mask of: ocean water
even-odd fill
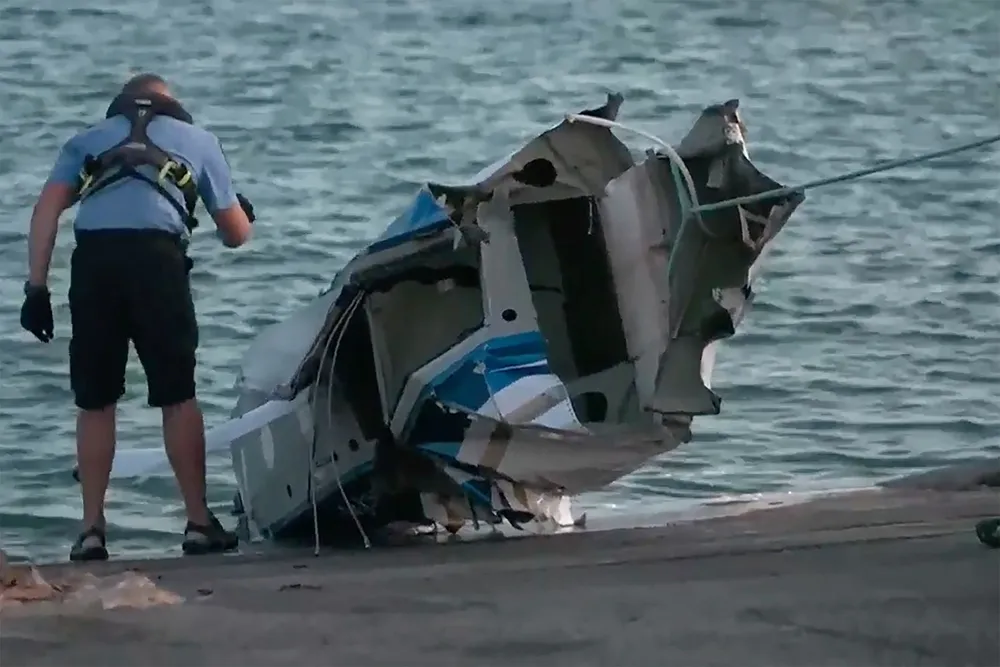
[[[998,132],[1000,128],[1000,6],[993,0],[705,0],[683,4],[649,0],[508,0],[498,3],[445,0],[286,0],[171,0],[8,0],[0,5],[0,509],[0,544],[15,555],[61,560],[78,527],[80,502],[74,481],[73,412],[67,377],[69,225],[60,231],[51,274],[57,320],[55,341],[43,346],[18,328],[30,206],[62,142],[102,112],[129,72],[152,69],[168,77],[197,120],[220,135],[242,190],[254,200],[260,218],[252,246],[229,252],[204,228],[193,239],[194,281],[202,326],[199,383],[209,425],[223,420],[231,406],[239,357],[255,331],[314,297],[345,261],[403,207],[421,182],[465,177],[568,112],[600,104],[608,90],[626,95],[621,119],[676,142],[703,106],[737,97],[749,129],[751,157],[770,176],[792,184]],[[585,502],[605,512],[647,511],[722,496],[865,485],[900,474],[1000,453],[1000,156],[995,146],[813,192],[780,237],[759,285],[756,308],[738,334],[721,349],[715,384],[723,399],[723,415],[698,419],[694,441]],[[109,496],[112,549],[117,556],[176,552],[183,515],[171,479],[153,479],[140,484],[114,484]],[[120,449],[157,443],[160,415],[146,406],[141,371],[133,357],[119,423]],[[225,508],[235,490],[226,459],[211,461],[212,501]]]

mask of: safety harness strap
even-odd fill
[[[121,142],[98,156],[87,155],[80,173],[79,198],[82,201],[109,186],[126,178],[133,178],[143,181],[155,189],[175,207],[189,232],[199,224],[194,214],[198,199],[197,188],[191,171],[151,141],[147,133],[148,124],[157,115],[169,116],[188,123],[193,120],[175,100],[161,96],[149,95],[141,97],[120,96],[113,101],[106,116],[124,115],[131,124],[129,135]],[[183,203],[165,187],[166,182],[178,188],[183,198]],[[155,178],[139,170],[143,167],[151,167],[156,170]]]

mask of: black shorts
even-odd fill
[[[149,230],[108,230],[104,231],[76,232],[77,244],[72,254],[69,304],[71,312],[70,377],[76,405],[83,410],[96,410],[115,404],[124,394],[129,341],[133,343],[147,378],[148,402],[153,408],[178,404],[195,396],[195,371],[198,329],[183,248],[179,237],[168,233]]]

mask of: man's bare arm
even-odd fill
[[[59,218],[63,212],[73,205],[76,194],[73,187],[67,183],[51,181],[44,186],[34,207],[30,223],[28,243],[29,265],[29,274],[28,281],[31,285],[40,286],[46,285],[55,241],[57,235]]]
[[[227,247],[233,248],[241,246],[250,239],[252,232],[252,221],[249,216],[252,210],[244,207],[245,202],[235,190],[231,170],[220,143],[213,134],[210,144],[206,145],[206,153],[198,183],[199,193],[217,228],[217,235]]]
[[[253,227],[246,213],[240,204],[216,211],[212,216],[218,230],[218,236],[225,246],[231,248],[239,247],[251,239]]]

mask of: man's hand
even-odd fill
[[[20,313],[20,323],[25,330],[31,333],[40,341],[46,343],[53,339],[54,325],[50,294],[48,288],[44,285],[34,285],[25,283],[25,298]]]
[[[242,209],[246,215],[250,223],[255,223],[255,217],[254,208],[251,202],[241,193],[237,193],[236,197]]]

